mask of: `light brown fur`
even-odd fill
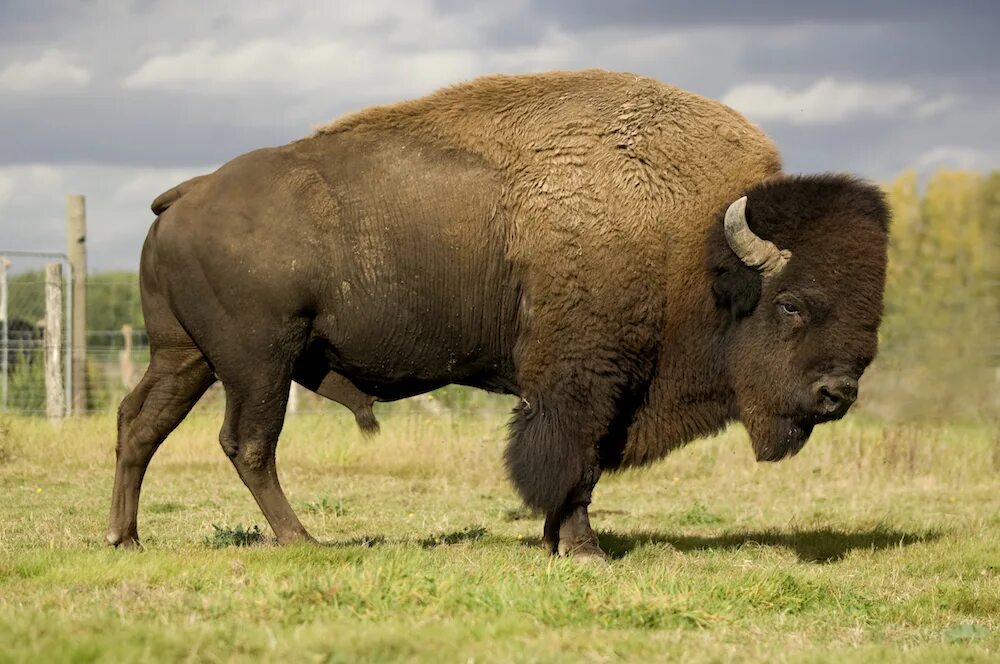
[[[704,258],[705,229],[716,220],[714,215],[748,188],[780,173],[780,156],[771,140],[742,116],[720,103],[639,75],[592,70],[519,76],[492,76],[444,89],[419,99],[366,109],[339,119],[317,130],[317,135],[398,130],[481,156],[507,177],[503,203],[509,212],[506,254],[519,269],[528,299],[524,324],[528,330],[519,344],[520,383],[550,386],[598,384],[623,356],[660,355],[646,405],[631,428],[624,464],[654,460],[694,436],[708,434],[726,419],[706,412],[703,427],[693,409],[685,409],[686,422],[673,421],[674,403],[681,398],[686,373],[702,365],[698,355],[704,351],[690,322],[710,319],[713,304],[707,292]],[[578,395],[598,411],[614,410],[609,397],[593,393]],[[588,370],[595,378],[577,375]]]

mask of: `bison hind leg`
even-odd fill
[[[297,383],[326,398],[341,404],[351,410],[360,429],[366,437],[371,437],[381,430],[372,408],[376,399],[361,390],[345,376],[323,368],[318,368],[315,362],[311,362],[307,354],[295,368],[294,379]]]
[[[380,432],[380,425],[373,412],[371,404],[366,404],[362,407],[357,409],[352,409],[356,421],[362,433],[365,437],[372,437]]]
[[[183,419],[216,378],[202,353],[193,344],[189,346],[167,347],[157,346],[152,352],[150,364],[142,380],[122,401],[118,414],[118,438],[116,448],[116,467],[107,542],[114,546],[139,547],[137,527],[138,501],[145,472],[154,454],[162,442]]]

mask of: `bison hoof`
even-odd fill
[[[277,535],[278,544],[282,546],[299,545],[317,545],[320,543],[316,539],[307,532],[303,531],[292,531]]]
[[[572,545],[561,541],[558,548],[558,556],[565,558],[570,558],[578,562],[593,563],[603,566],[608,564],[609,556],[595,543],[587,541]]]
[[[106,537],[106,540],[108,544],[117,548],[135,550],[142,550],[142,546],[138,539],[138,537],[134,535],[126,535],[124,536],[114,532],[109,532]]]

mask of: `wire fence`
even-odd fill
[[[62,254],[12,251],[0,253],[0,412],[45,412],[54,405],[58,410],[51,415],[67,414],[71,384],[70,341],[72,337],[70,318],[72,274],[66,256]],[[46,284],[46,266],[54,266],[52,283]]]

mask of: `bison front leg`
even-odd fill
[[[545,512],[544,540],[553,555],[607,559],[590,525],[587,511],[593,489],[600,475],[597,447],[601,431],[607,429],[590,420],[594,411],[551,406],[524,400],[519,408],[512,423],[510,443],[506,453],[506,464],[512,480],[527,505]]]
[[[544,529],[544,540],[546,545],[553,554],[583,558],[592,558],[607,559],[607,555],[600,547],[598,539],[591,526],[588,512],[592,491],[599,476],[599,469],[595,468],[584,479],[583,483],[572,491],[566,502],[560,509],[546,514]]]

